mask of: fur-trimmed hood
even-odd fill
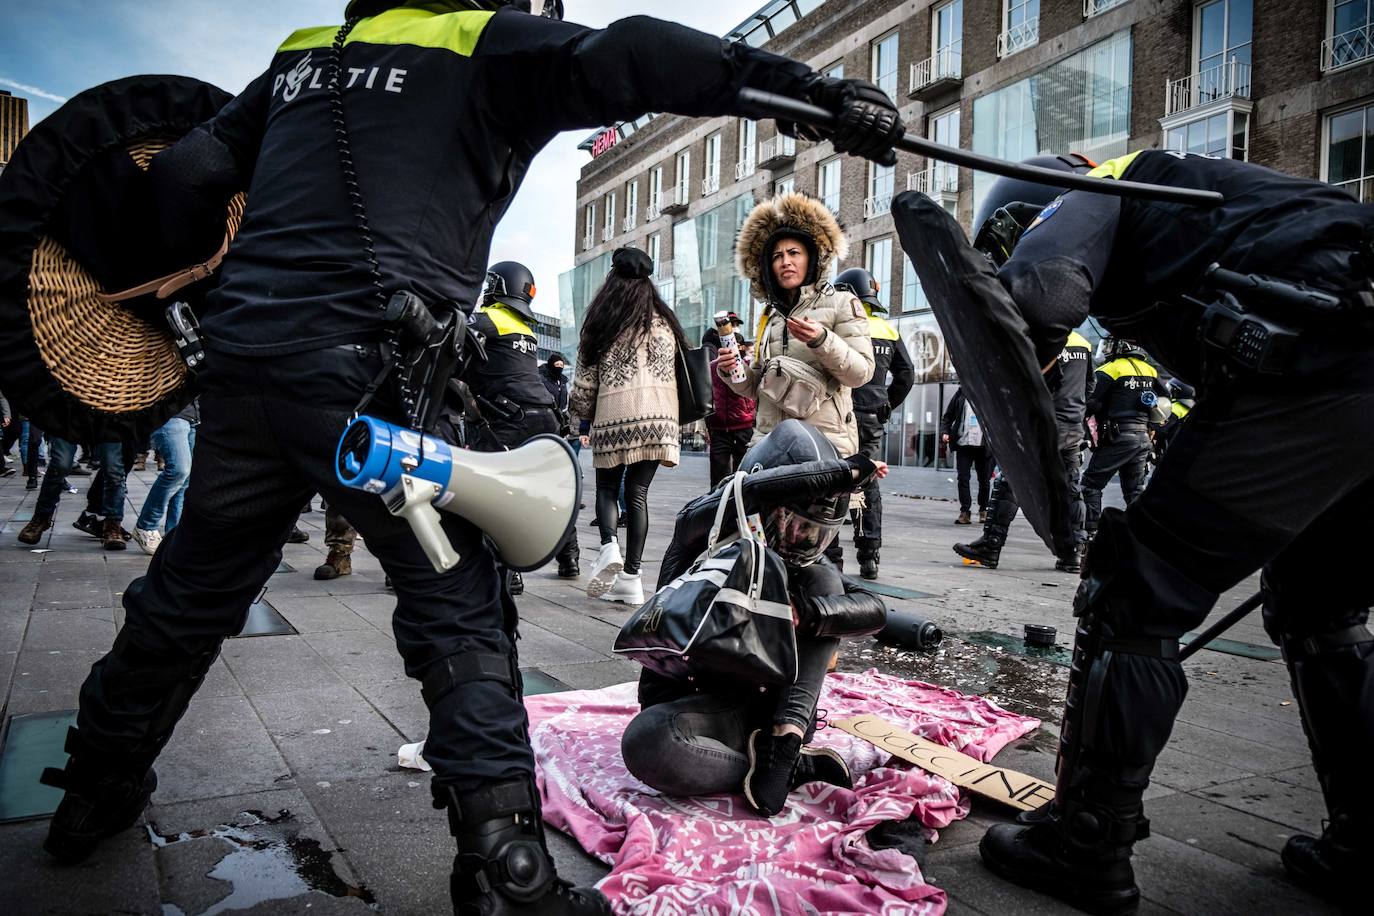
[[[837,258],[843,261],[849,247],[844,232],[836,218],[821,201],[802,193],[795,192],[782,195],[759,204],[750,212],[740,231],[736,246],[736,262],[739,273],[750,280],[753,298],[770,304],[778,301],[768,263],[768,250],[777,239],[793,235],[808,240],[813,262],[808,273],[807,285],[814,284]]]

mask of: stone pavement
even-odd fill
[[[405,678],[388,626],[393,603],[376,562],[359,549],[350,578],[316,583],[310,573],[322,559],[323,515],[318,510],[301,518],[312,541],[285,547],[286,569],[273,577],[266,597],[296,632],[229,640],[157,766],[161,783],[143,826],[118,836],[80,867],[57,869],[39,849],[46,819],[0,825],[5,913],[322,913],[432,914],[448,911],[446,883],[453,851],[443,816],[431,809],[427,775],[396,767],[397,746],[424,738],[427,716],[416,685]],[[1292,832],[1319,830],[1324,810],[1282,663],[1208,650],[1186,663],[1192,690],[1147,797],[1154,837],[1136,847],[1144,913],[1235,914],[1326,912],[1320,903],[1285,881],[1277,853]],[[996,762],[1045,778],[1051,777],[1065,667],[1018,651],[1024,623],[1058,627],[1061,663],[1072,632],[1073,577],[1052,570],[1052,558],[1018,520],[998,571],[962,568],[949,545],[976,536],[976,528],[954,527],[952,472],[898,468],[886,487],[882,582],[931,594],[891,604],[935,618],[949,634],[939,651],[913,654],[880,647],[870,639],[848,641],[841,662],[845,668],[871,667],[991,695],[1008,707],[1044,717],[1043,728],[1002,751]],[[64,498],[55,531],[34,551],[14,542],[36,496],[16,477],[0,481],[0,684],[4,717],[72,709],[88,666],[109,647],[122,617],[119,595],[148,562],[138,549],[109,553],[71,526],[82,496]],[[610,657],[610,644],[630,609],[593,600],[549,569],[526,575],[520,662],[575,688],[596,688],[635,678],[636,665]],[[949,891],[951,913],[1063,913],[1071,910],[993,879],[978,863],[976,844],[984,829],[1009,813],[975,799],[972,816],[918,851],[929,881]],[[652,583],[678,506],[705,487],[706,461],[691,454],[678,469],[660,471],[649,496],[653,518],[644,577]],[[563,837],[554,838],[561,873],[580,881],[594,880],[606,870]],[[1268,645],[1256,615],[1228,634],[1236,651],[1264,656]],[[129,526],[154,473],[131,475]],[[585,514],[578,528],[586,557],[598,542]],[[1230,609],[1256,588],[1252,580],[1223,598],[1220,608]]]

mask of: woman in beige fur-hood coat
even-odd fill
[[[835,216],[818,200],[800,193],[789,193],[757,205],[745,220],[736,244],[736,259],[740,274],[750,280],[754,297],[768,304],[756,334],[755,356],[743,382],[730,381],[728,371],[716,369],[723,380],[738,394],[758,400],[754,441],[791,416],[816,426],[845,457],[859,452],[859,440],[852,402],[852,390],[870,381],[875,366],[866,312],[852,293],[838,291],[824,278],[833,262],[846,256],[847,242]],[[796,240],[807,250],[808,264],[800,288],[787,290],[780,284],[772,263],[774,250],[782,240]],[[787,318],[807,319],[821,326],[821,334],[804,344],[788,331]]]

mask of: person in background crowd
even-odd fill
[[[756,339],[757,355],[740,382],[730,379],[738,357],[728,349],[720,352],[715,373],[739,396],[757,400],[754,443],[787,418],[801,419],[819,430],[843,455],[859,452],[859,436],[853,410],[852,389],[868,382],[875,371],[867,315],[854,294],[840,291],[824,279],[832,263],[846,254],[848,244],[834,215],[820,202],[801,193],[789,193],[757,205],[743,223],[736,246],[737,270],[749,280],[754,298],[767,303]]]
[[[0,392],[0,423],[3,427],[3,431],[0,435],[0,477],[13,477],[16,473],[15,469],[9,466],[8,454],[10,449],[18,438],[18,424],[12,415],[8,402]]]
[[[942,417],[942,439],[956,455],[957,476],[960,512],[954,524],[971,525],[972,501],[970,475],[973,470],[977,472],[977,499],[979,510],[979,524],[986,523],[993,460],[973,407],[966,399],[961,388],[954,393]]]
[[[44,464],[42,456],[44,437],[42,430],[31,422],[26,421],[21,432],[20,449],[23,465],[23,470],[26,477],[26,489],[31,490],[39,489],[39,476]]]
[[[643,251],[623,247],[614,252],[611,273],[588,307],[580,335],[577,372],[569,402],[572,415],[592,421],[590,439],[596,474],[596,515],[602,546],[589,575],[588,596],[639,605],[644,599],[640,567],[648,526],[647,491],[659,466],[676,466],[680,451],[676,362],[678,349],[688,345],[676,316],[662,300],[652,280],[653,262]],[[616,538],[618,499],[623,481],[627,520],[626,547],[623,559]]]
[[[884,317],[888,310],[879,297],[880,285],[864,268],[852,268],[837,275],[834,282],[837,289],[847,289],[859,297],[867,315],[875,363],[873,378],[853,392],[854,408],[860,439],[860,453],[874,461],[881,460],[885,426],[892,414],[905,400],[914,385],[914,366],[899,333]],[[882,500],[878,479],[873,477],[864,490],[864,507],[851,513],[856,553],[862,578],[872,580],[878,577],[882,539]],[[842,545],[838,537],[826,555],[842,569]]]
[[[729,340],[742,351],[744,346],[739,333],[739,316],[732,312],[718,312],[714,319],[715,325],[705,333],[703,344],[708,350],[712,371],[713,410],[705,419],[709,441],[708,445],[710,488],[714,489],[723,479],[737,470],[752,438],[756,407],[755,400],[735,393],[715,369],[722,339]]]
[[[313,575],[316,580],[327,581],[351,574],[351,558],[357,541],[357,532],[339,510],[331,504],[326,504],[324,508],[325,518],[325,543],[328,552],[325,561],[314,570]]]
[[[165,530],[170,532],[180,519],[185,491],[190,477],[196,429],[200,421],[199,404],[194,401],[154,432],[151,437],[151,445],[162,458],[162,467],[149,489],[132,533],[134,542],[148,555],[154,554],[162,540],[162,534],[158,529],[165,516]]]
[[[122,521],[125,497],[124,445],[117,443],[101,443],[95,447],[101,463],[101,472],[93,479],[91,501],[98,502],[97,513],[87,512],[77,519],[79,529],[91,534],[96,530],[105,550],[124,550],[126,546]],[[49,463],[37,500],[33,517],[19,533],[18,542],[28,545],[37,544],[44,532],[54,524],[54,515],[63,492],[66,488],[66,478],[74,460],[76,445],[64,439],[49,437]],[[100,524],[97,530],[89,523],[93,519]]]

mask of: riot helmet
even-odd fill
[[[511,308],[530,321],[536,320],[531,304],[536,292],[533,275],[529,269],[521,263],[512,261],[505,261],[492,265],[488,270],[482,300],[483,305],[498,302]]]
[[[493,11],[508,6],[523,12],[546,18],[563,20],[563,0],[466,0],[465,5],[472,9]],[[350,0],[345,9],[345,18],[370,17],[390,9],[406,5],[409,0]]]
[[[838,535],[849,509],[849,492],[835,494],[777,506],[768,510],[763,522],[768,545],[790,566],[801,567],[815,563]],[[745,473],[821,460],[840,460],[835,447],[814,427],[800,420],[788,419],[781,423],[746,452],[739,466]]]
[[[1095,356],[1099,363],[1104,363],[1121,358],[1146,359],[1148,354],[1135,342],[1121,337],[1110,336],[1103,338],[1099,341]]]
[[[1048,205],[1065,192],[1067,188],[1006,176],[999,176],[981,200],[973,222],[977,228],[973,246],[989,257],[999,267],[1008,259],[1021,236]],[[1041,155],[1024,160],[1022,164],[1076,173],[1086,173],[1097,165],[1076,152],[1062,156]]]
[[[879,298],[880,286],[868,270],[858,267],[854,267],[839,273],[831,283],[837,289],[851,292],[874,311],[884,313],[888,311]]]

